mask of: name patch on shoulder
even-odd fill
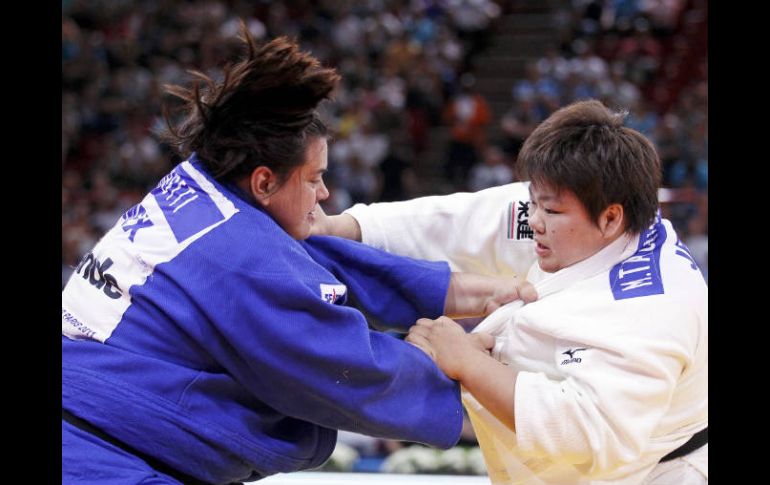
[[[177,167],[162,179],[155,189],[151,192],[167,221],[177,241],[181,242],[225,218],[209,195],[199,185],[181,166]]]
[[[664,293],[660,264],[661,249],[667,237],[666,230],[658,215],[653,225],[641,234],[637,251],[631,256],[612,268],[609,275],[611,288],[615,300],[619,300],[660,294]]]
[[[529,225],[528,221],[529,217],[529,201],[515,201],[508,204],[506,230],[506,239],[511,240],[533,240],[533,231]]]
[[[334,304],[340,301],[340,303],[344,303],[344,298],[345,298],[347,289],[345,285],[341,284],[325,284],[321,283],[320,286],[321,296],[323,300],[331,304]]]

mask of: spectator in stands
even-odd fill
[[[626,126],[640,132],[649,138],[654,139],[656,133],[655,132],[659,122],[659,118],[645,99],[641,98],[634,99],[629,99],[624,103],[620,102],[618,106],[629,107],[629,114],[626,120]]]
[[[447,9],[460,38],[467,44],[466,53],[463,63],[462,70],[468,70],[472,68],[471,61],[474,55],[484,50],[488,45],[490,34],[489,25],[500,15],[501,9],[493,0],[450,0],[447,5]]]
[[[379,166],[379,171],[381,178],[381,191],[377,201],[397,201],[415,197],[417,183],[415,173],[413,167],[412,158],[404,147],[392,145],[388,154]]]
[[[491,187],[508,184],[513,181],[513,170],[506,164],[503,151],[498,146],[490,146],[485,149],[484,154],[483,163],[476,165],[471,169],[469,187],[471,191],[476,191]]]
[[[546,117],[542,115],[542,109],[539,110],[534,97],[515,98],[513,106],[502,116],[500,123],[503,138],[502,145],[504,151],[511,160],[515,161],[521,147],[526,139],[541,121]]]
[[[471,167],[479,161],[479,154],[486,145],[485,129],[491,120],[491,112],[485,99],[475,89],[475,77],[470,73],[464,73],[460,79],[460,91],[448,104],[445,110],[444,117],[445,122],[450,126],[450,142],[445,170],[448,179],[456,188],[461,189],[467,187],[468,178]]]

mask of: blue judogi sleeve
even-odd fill
[[[445,448],[454,445],[459,437],[462,415],[458,384],[450,379],[418,348],[389,335],[370,330],[364,316],[356,309],[322,299],[318,282],[339,283],[326,271],[306,257],[284,267],[287,273],[264,273],[246,268],[214,271],[209,267],[206,275],[189,274],[198,256],[191,255],[192,259],[185,273],[201,282],[194,289],[194,299],[207,311],[210,322],[229,322],[216,325],[217,338],[207,342],[208,352],[246,388],[266,404],[286,415],[330,428],[347,430],[380,437],[414,441]],[[413,310],[404,305],[394,312],[379,311],[393,322],[400,319],[410,323],[421,310],[435,316],[443,305],[443,299],[435,296],[446,292],[450,270],[445,263],[414,263],[387,255],[386,274],[410,269],[423,284],[429,299],[442,302],[420,302],[415,297]],[[368,287],[389,294],[388,300],[395,298],[385,286],[389,277],[376,284],[376,274],[366,275],[366,265],[360,265],[350,252],[345,262],[352,276],[347,281],[366,295],[375,295]],[[338,240],[319,245],[312,253],[330,264],[335,251],[329,250]],[[361,246],[361,254],[377,267],[383,261],[371,259],[379,255]]]
[[[394,255],[363,244],[335,237],[310,237],[303,245],[311,257],[346,285],[366,311],[386,325],[407,330],[418,318],[438,318],[443,312],[449,282],[450,272],[448,265],[443,262],[431,262]]]

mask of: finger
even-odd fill
[[[445,325],[451,327],[456,326],[462,328],[459,324],[452,319],[448,317],[444,316],[442,316],[435,320],[435,323],[442,325]]]
[[[533,285],[529,282],[524,282],[519,288],[519,293],[520,297],[525,303],[529,303],[535,301],[539,298],[537,291]]]
[[[423,338],[427,338],[430,331],[429,327],[415,325],[415,326],[411,327],[408,332],[407,337],[412,336],[418,336]]]
[[[432,347],[425,338],[419,335],[413,335],[409,334],[405,339],[405,341],[418,348],[429,356],[433,360],[435,361],[436,357]]]
[[[495,337],[487,333],[482,332],[473,334],[484,350],[491,351],[494,347],[496,342]]]
[[[474,348],[475,348],[483,352],[488,352],[490,348],[488,340],[480,334],[470,334],[469,337]]]
[[[516,295],[512,298],[505,298],[500,302],[493,300],[488,301],[485,305],[483,312],[484,315],[488,315],[500,308],[501,304],[505,304],[518,298]]]
[[[474,334],[470,334],[469,337],[470,342],[473,347],[479,350],[483,351],[486,349],[484,349],[482,341]]]
[[[415,323],[415,326],[430,327],[435,323],[434,320],[429,319],[425,318],[420,318],[422,319],[418,319]]]

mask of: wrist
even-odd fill
[[[337,215],[330,216],[327,225],[330,236],[331,235],[361,242],[362,238],[361,229],[357,220],[349,214],[345,213]]]
[[[474,347],[470,347],[457,359],[458,365],[455,375],[455,379],[461,383],[471,382],[478,377],[477,375],[480,369],[482,369],[484,364],[484,360],[490,357],[484,352]]]

